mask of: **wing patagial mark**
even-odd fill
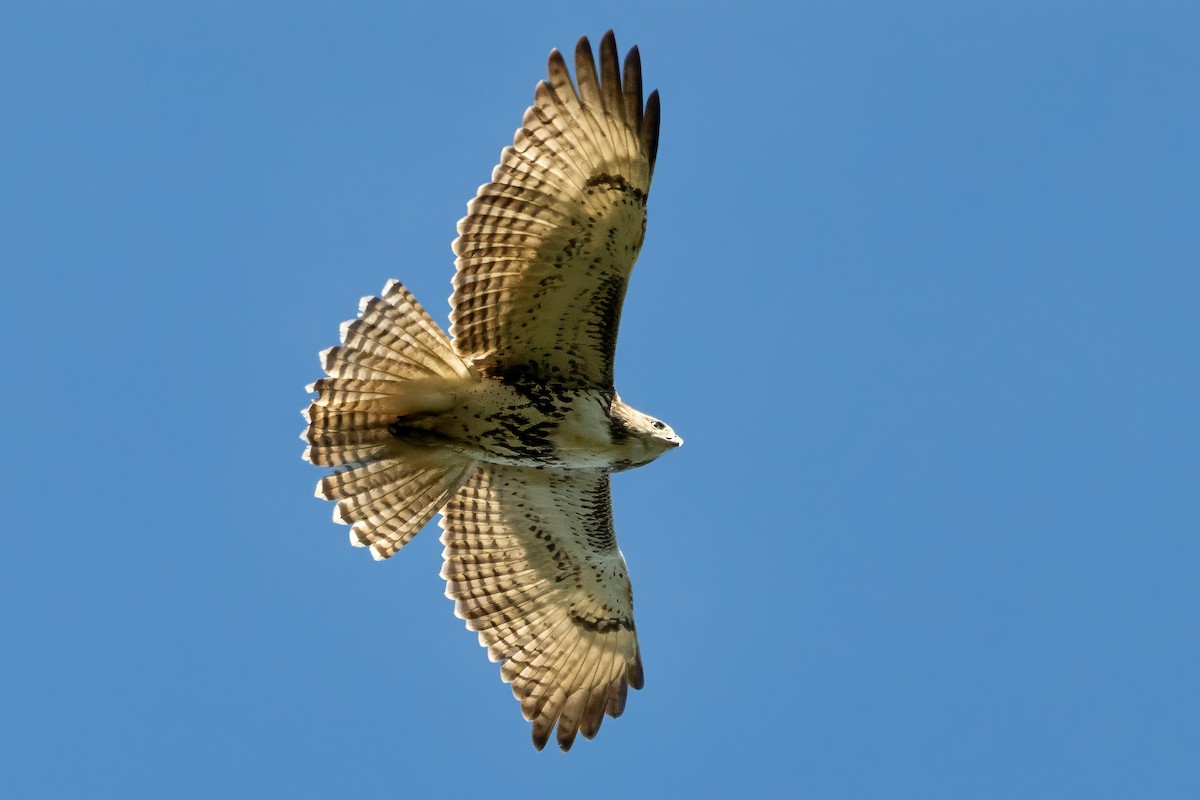
[[[622,617],[589,617],[573,612],[570,617],[578,626],[597,633],[605,633],[618,630],[635,631],[633,619]]]
[[[622,176],[602,173],[590,177],[585,186],[592,187],[604,186],[615,189],[630,195],[640,205],[644,206],[646,202],[648,193],[634,186]]]

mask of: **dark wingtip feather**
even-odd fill
[[[603,96],[599,76],[596,69],[596,64],[589,40],[584,35],[577,44],[575,55],[575,80],[578,90],[578,95],[581,102],[586,105],[595,105],[600,108],[603,104]]]
[[[640,653],[635,655],[633,663],[629,665],[627,672],[627,677],[629,685],[638,690],[644,688],[644,673]]]
[[[577,92],[564,58],[561,52],[556,48],[551,50],[548,60],[548,75],[550,79],[550,87],[555,91],[563,91],[568,92],[577,97]]]
[[[566,71],[566,65],[565,60],[561,52],[556,48],[552,48],[548,58],[548,70],[551,75],[557,70]]]
[[[586,739],[591,740],[598,734],[609,700],[609,696],[612,691],[612,685],[608,684],[598,690],[593,689],[590,693],[581,719],[580,732]]]
[[[548,72],[552,75],[557,71],[567,72],[565,59],[560,51],[556,48],[551,49],[548,59]]]
[[[575,49],[575,57],[577,73],[581,62],[585,62],[594,68],[595,61],[589,39],[585,34],[577,42]]]
[[[643,95],[640,55],[636,44],[627,54],[624,62],[623,73],[623,91],[625,111],[625,117],[634,130],[640,133],[642,127],[643,113],[642,99]]]
[[[603,37],[600,47],[600,73],[602,94],[606,108],[615,113],[621,118],[625,118],[621,79],[619,65],[620,61],[614,34],[611,28]]]
[[[647,99],[641,132],[642,144],[647,154],[651,172],[653,173],[659,141],[660,102],[658,90],[653,90]]]
[[[626,704],[628,689],[628,684],[624,680],[618,683],[616,692],[610,694],[606,712],[610,716],[614,718],[619,717],[623,712]]]

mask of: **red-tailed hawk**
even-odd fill
[[[358,318],[341,326],[341,345],[321,353],[326,376],[308,388],[319,393],[306,412],[306,460],[335,469],[318,483],[317,496],[336,501],[334,520],[351,525],[351,540],[381,560],[393,555],[441,510],[447,594],[513,688],[540,750],[557,723],[557,743],[567,751],[578,733],[594,737],[604,717],[621,715],[629,686],[642,688],[643,678],[626,566],[614,536],[608,474],[647,463],[683,442],[667,425],[622,403],[613,387],[613,361],[619,318],[627,283],[644,237],[647,201],[658,143],[659,99],[653,91],[643,107],[640,58],[636,47],[625,58],[623,76],[612,31],[601,42],[599,72],[586,37],[575,46],[575,85],[558,50],[550,52],[548,81],[540,82],[513,142],[458,224],[449,338],[399,282],[389,282],[381,296],[363,299]]]

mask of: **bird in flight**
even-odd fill
[[[614,388],[614,353],[623,297],[645,233],[646,205],[657,152],[660,107],[657,90],[643,102],[640,56],[635,46],[621,65],[611,30],[601,39],[598,71],[586,36],[574,48],[575,82],[558,50],[550,53],[547,79],[539,83],[514,140],[459,222],[448,337],[402,284],[390,280],[379,297],[363,298],[357,318],[341,326],[341,344],[320,354],[326,376],[307,388],[318,394],[306,411],[305,460],[334,469],[318,483],[316,496],[336,502],[334,521],[350,525],[350,540],[381,560],[395,554],[440,511],[446,592],[512,688],[540,750],[557,724],[558,746],[568,751],[578,733],[592,739],[605,716],[621,715],[629,687],[642,688],[643,676],[626,565],[615,539],[610,494],[610,473],[646,464],[683,442],[668,425],[623,403]]]

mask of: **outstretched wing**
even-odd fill
[[[614,718],[623,712],[628,686],[642,688],[643,677],[632,613],[632,594],[624,560],[617,547],[612,524],[608,474],[601,470],[554,470],[483,464],[445,507],[442,518],[447,595],[456,600],[456,612],[479,637],[493,661],[502,661],[501,677],[512,685],[526,719],[533,721],[533,743],[541,750],[557,722],[557,741],[563,750],[569,749],[578,731],[589,739],[597,733],[605,712]]]
[[[601,41],[599,76],[587,37],[579,39],[574,56],[578,93],[558,50],[551,52],[548,81],[540,82],[511,147],[506,147],[489,183],[481,187],[460,223],[453,247],[457,256],[450,330],[457,351],[489,376],[576,387],[612,388],[616,335],[627,282],[644,237],[647,199],[656,154],[659,128],[658,92],[650,94],[643,113],[640,57],[635,46],[627,55],[622,79],[614,36],[610,30]]]

